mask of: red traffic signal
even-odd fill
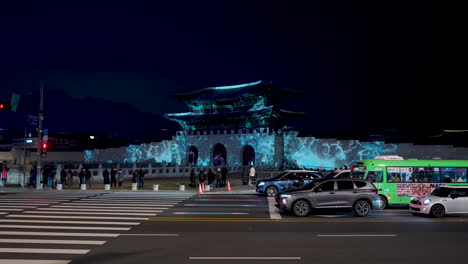
[[[0,103],[0,110],[11,110],[11,105],[9,104],[4,103]]]
[[[41,149],[44,151],[46,151],[48,147],[48,143],[47,142],[43,142],[42,144],[41,142]]]

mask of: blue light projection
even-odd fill
[[[205,88],[205,89],[222,90],[235,89],[244,88],[250,86],[254,86],[259,84],[263,82],[260,80],[255,82],[249,83],[236,85],[226,86],[213,87]]]

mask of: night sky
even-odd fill
[[[306,117],[291,125],[316,134],[368,132],[383,129],[394,129],[434,133],[441,129],[462,129],[454,117],[468,114],[463,101],[452,93],[451,87],[444,87],[440,92],[440,82],[436,60],[434,5],[429,1],[372,1],[368,3],[347,1],[150,1],[146,4],[122,4],[83,6],[67,5],[68,1],[48,5],[43,2],[18,6],[3,6],[0,10],[0,98],[8,101],[11,91],[37,92],[40,83],[46,84],[46,126],[53,130],[106,131],[135,136],[149,134],[162,128],[176,129],[178,125],[161,119],[163,113],[188,111],[184,105],[168,98],[169,93],[197,90],[206,87],[239,84],[260,80],[271,81],[279,87],[302,91],[302,96],[285,102],[282,107],[287,110],[306,112]],[[0,114],[0,127],[23,123],[25,113],[4,113]],[[21,103],[33,105],[38,103],[37,94],[22,98]]]

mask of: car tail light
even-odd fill
[[[376,189],[372,190],[372,192],[375,192],[373,193],[378,194],[378,190]]]

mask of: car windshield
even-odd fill
[[[271,179],[276,180],[278,180],[279,179],[290,172],[286,171],[284,172],[283,172],[271,178]]]
[[[431,194],[431,195],[439,197],[448,197],[449,195],[452,191],[452,189],[450,188],[438,187],[440,188],[436,188]]]

